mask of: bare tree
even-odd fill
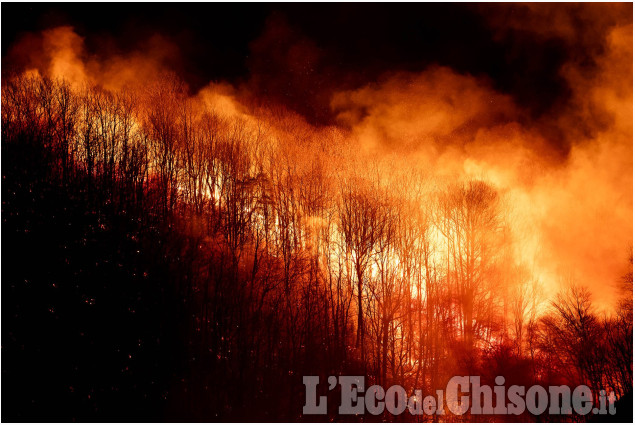
[[[468,348],[473,347],[475,332],[478,322],[488,317],[480,315],[480,309],[486,310],[492,306],[492,293],[489,289],[493,283],[494,272],[501,219],[499,207],[499,197],[493,186],[481,181],[470,181],[462,185],[450,187],[447,193],[441,194],[439,201],[442,217],[439,223],[439,229],[447,240],[447,253],[448,277],[454,286],[459,308],[461,334]]]

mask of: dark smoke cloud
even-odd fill
[[[613,24],[632,21],[632,9],[625,5],[463,5],[459,4],[341,5],[245,5],[215,4],[150,6],[146,4],[72,5],[33,5],[3,4],[3,58],[11,46],[26,33],[68,24],[84,39],[88,54],[106,57],[141,49],[139,45],[156,36],[169,40],[178,48],[179,56],[165,61],[196,90],[213,81],[227,81],[234,84],[249,81],[250,92],[272,98],[301,113],[311,122],[331,125],[335,116],[329,109],[331,93],[356,88],[376,81],[389,72],[420,72],[433,65],[445,66],[457,72],[490,79],[495,90],[508,95],[529,112],[526,119],[534,121],[567,105],[573,93],[570,83],[560,72],[564,64],[573,63],[586,72],[593,72],[595,56],[601,54],[603,37]],[[554,132],[554,140],[563,137],[545,123],[545,129]],[[557,148],[567,153],[565,143]]]

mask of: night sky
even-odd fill
[[[573,62],[584,72],[594,72],[594,58],[602,53],[601,35],[616,21],[632,22],[632,7],[628,4],[617,6],[610,19],[596,19],[607,11],[588,4],[544,5],[544,11],[557,27],[557,16],[567,15],[570,28],[565,31],[544,31],[530,26],[535,13],[522,4],[402,4],[398,5],[370,4],[189,4],[185,5],[165,4],[2,4],[2,57],[10,63],[19,62],[10,48],[26,34],[68,24],[85,40],[87,55],[106,57],[111,54],[143,50],[146,41],[157,35],[173,44],[173,52],[165,58],[165,65],[184,77],[193,91],[212,81],[227,81],[233,84],[245,84],[249,90],[281,103],[305,116],[312,123],[329,123],[333,117],[328,105],[333,91],[357,88],[379,80],[388,73],[403,71],[419,72],[432,65],[448,66],[458,72],[488,79],[497,91],[512,95],[517,103],[524,106],[531,120],[547,114],[567,103],[572,89],[560,73],[562,65]]]

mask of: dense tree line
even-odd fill
[[[137,368],[148,372],[139,381],[141,397],[149,398],[165,417],[204,419],[300,419],[304,398],[302,375],[321,375],[365,374],[369,383],[396,384],[433,394],[455,375],[480,374],[487,383],[504,374],[507,384],[587,384],[595,391],[614,391],[618,398],[632,394],[632,275],[625,277],[624,297],[614,315],[603,317],[596,313],[587,290],[580,284],[567,284],[555,300],[546,303],[531,269],[516,259],[505,194],[484,180],[438,182],[420,170],[354,160],[339,146],[336,132],[315,136],[271,110],[266,121],[222,114],[202,106],[176,77],[169,75],[144,87],[110,92],[93,85],[73,86],[64,81],[25,74],[2,79],[2,141],[3,175],[3,228],[7,228],[7,213],[22,213],[15,192],[49,197],[52,204],[64,204],[96,228],[95,233],[82,228],[73,238],[106,237],[99,230],[108,229],[110,237],[133,241],[119,257],[121,271],[102,279],[65,274],[68,285],[110,285],[107,279],[126,279],[133,287],[105,289],[127,293],[122,303],[130,309],[151,305],[126,335],[155,344],[155,350],[171,353]],[[25,302],[34,292],[7,291],[7,285],[25,285],[17,265],[3,285],[5,304]],[[24,223],[11,215],[12,243],[25,244]],[[96,403],[96,411],[84,413],[84,418],[101,418],[109,405]],[[16,314],[10,326],[18,329],[34,318]],[[29,418],[29,407],[16,406],[15,417]],[[5,320],[3,348],[23,342],[8,339]],[[145,391],[156,378],[162,389]],[[87,308],[102,302],[88,297]],[[112,358],[102,352],[99,360],[108,363]],[[65,344],[81,344],[72,335]],[[71,413],[60,411],[60,418],[68,420]],[[51,229],[40,229],[43,240]],[[132,264],[127,255],[140,255]]]

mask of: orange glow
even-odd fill
[[[577,139],[565,161],[554,161],[547,142],[538,129],[519,123],[524,112],[512,99],[495,91],[488,81],[441,67],[432,67],[420,73],[386,75],[379,83],[356,90],[334,93],[331,104],[340,124],[337,128],[312,127],[299,116],[287,111],[281,115],[243,102],[241,91],[227,84],[210,84],[192,97],[197,111],[214,113],[227,119],[242,119],[251,133],[259,133],[264,147],[274,149],[282,143],[301,149],[298,157],[304,157],[305,143],[325,146],[336,132],[340,149],[349,153],[329,158],[330,166],[344,170],[355,168],[355,163],[377,162],[384,169],[377,172],[389,178],[400,169],[425,171],[431,179],[449,180],[484,179],[493,183],[506,197],[510,214],[516,218],[510,222],[516,243],[516,262],[531,266],[549,294],[558,292],[558,275],[573,273],[591,289],[597,302],[610,311],[615,296],[612,282],[622,271],[624,253],[632,238],[632,78],[632,24],[612,28],[605,42],[606,50],[598,59],[601,71],[592,77],[577,75],[575,67],[565,67],[561,72],[575,86],[575,96],[590,115],[583,117],[563,115],[556,124],[565,128],[575,128],[578,119],[593,121],[598,114],[608,116],[612,123],[589,137]],[[175,47],[153,38],[149,54],[137,52],[125,57],[113,57],[101,63],[85,58],[82,39],[68,26],[43,32],[44,55],[31,59],[32,71],[69,80],[77,89],[84,84],[96,84],[115,91],[127,86],[140,87],[162,75],[160,59]],[[386,154],[392,159],[388,162],[379,159]],[[388,180],[382,180],[381,185],[392,185]],[[338,158],[348,158],[339,165]]]
[[[543,41],[562,61],[553,77],[558,83],[532,89],[545,91],[555,86],[567,93],[535,108],[544,98],[525,99],[527,89],[508,88],[517,81],[440,62],[385,70],[376,78],[356,81],[354,72],[333,83],[326,80],[339,74],[321,62],[329,55],[280,17],[268,18],[262,35],[250,44],[249,76],[233,81],[195,81],[177,43],[167,36],[153,35],[126,53],[97,50],[69,25],[22,36],[6,57],[16,64],[2,79],[3,140],[44,152],[45,176],[65,190],[86,196],[102,229],[102,216],[112,211],[148,228],[148,242],[158,245],[147,263],[165,262],[176,283],[179,309],[188,320],[173,327],[188,330],[185,353],[212,363],[201,382],[237,371],[258,380],[271,362],[291,378],[298,371],[313,373],[313,356],[323,355],[329,370],[364,374],[374,382],[435,389],[448,376],[509,368],[519,381],[546,383],[594,382],[594,391],[604,387],[628,395],[625,372],[626,357],[615,360],[632,328],[633,156],[632,22],[620,15],[621,8],[571,5],[564,11],[551,6],[517,5],[489,10],[489,5],[474,5],[493,39],[504,40],[523,32]],[[591,47],[592,67],[566,48],[579,41]],[[302,108],[292,87],[304,87],[308,99],[316,102],[314,115]],[[606,350],[584,364],[586,346],[597,340],[595,350]],[[569,302],[580,310],[574,320],[567,317]],[[592,361],[609,364],[596,377]]]

